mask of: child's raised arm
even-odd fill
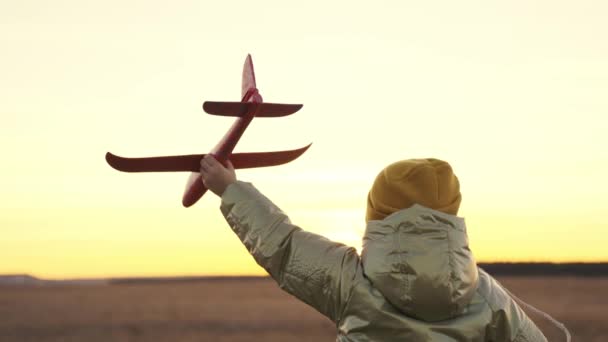
[[[261,266],[274,278],[282,289],[310,305],[334,321],[338,322],[350,294],[359,266],[359,258],[355,249],[329,240],[321,236],[305,231],[291,223],[288,217],[275,205],[249,183],[237,181],[234,169],[229,162],[227,169],[211,156],[207,155],[201,162],[201,177],[207,188],[222,198],[221,210],[227,221],[257,262]]]
[[[340,321],[342,312],[350,294],[359,267],[359,257],[355,249],[329,240],[321,236],[305,231],[291,223],[289,219],[282,211],[250,184],[238,181],[228,186],[222,197],[221,210],[229,224],[250,252],[258,264],[264,268],[277,282],[282,289],[310,305],[335,322]]]

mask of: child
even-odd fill
[[[386,167],[377,177],[369,193],[366,218],[367,224],[361,256],[352,248],[306,231],[292,224],[284,213],[250,184],[237,180],[231,164],[226,168],[208,154],[201,162],[202,182],[222,199],[221,210],[229,224],[256,260],[278,283],[281,288],[313,307],[336,323],[339,341],[502,341],[529,342],[546,341],[545,337],[514,300],[490,275],[478,268],[469,247],[464,219],[457,216],[461,198],[458,180],[448,163],[435,159],[417,159],[400,161]]]

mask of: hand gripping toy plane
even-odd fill
[[[254,70],[251,55],[248,55],[244,64],[242,78],[242,98],[240,102],[216,102],[208,101],[203,104],[203,110],[209,114],[224,116],[236,116],[236,120],[221,140],[210,152],[215,158],[225,166],[230,159],[235,169],[251,168],[280,165],[295,160],[309,148],[311,144],[299,149],[273,152],[237,153],[231,153],[244,132],[254,117],[278,117],[290,115],[302,108],[302,104],[286,104],[264,103],[256,85]],[[200,162],[206,154],[137,158],[124,158],[108,152],[106,156],[106,162],[116,170],[127,172],[169,172],[192,171],[181,203],[186,207],[190,207],[200,199],[207,190],[199,176]]]

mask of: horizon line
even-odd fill
[[[589,262],[585,261],[563,262],[538,261],[528,262],[512,262],[508,261],[502,262],[477,262],[478,266],[485,269],[490,273],[506,275],[575,275],[579,276],[600,275],[604,275],[608,276],[608,260],[604,261],[595,261]],[[49,278],[39,277],[32,273],[22,272],[24,273],[0,273],[0,280],[6,280],[11,278],[20,279],[24,282],[68,283],[105,282],[112,283],[146,281],[177,281],[182,280],[186,281],[190,280],[237,279],[248,279],[269,278],[268,274],[234,274],[229,273],[223,274],[194,274],[187,275],[183,274],[116,276],[82,277],[67,277]],[[584,273],[582,267],[587,271],[591,271],[591,273]]]

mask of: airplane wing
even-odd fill
[[[310,146],[310,143],[308,146],[295,150],[276,152],[244,153],[239,153],[233,154],[229,157],[235,168],[248,168],[279,165],[294,160],[307,150]],[[184,207],[189,207],[194,204],[206,193],[207,189],[204,184],[200,180],[199,169],[191,173],[186,186],[186,190],[182,198],[182,203]]]
[[[200,170],[200,161],[206,155],[204,154],[173,156],[150,157],[142,158],[127,158],[118,156],[108,152],[106,155],[106,162],[112,167],[117,170],[125,172],[166,172],[189,171],[196,171]]]
[[[117,170],[125,172],[175,172],[184,171],[199,172],[201,160],[206,154],[198,154],[175,156],[170,156],[139,158],[127,158],[118,156],[108,152],[106,155],[106,160],[110,166]],[[284,164],[294,160],[304,153],[312,144],[305,146],[305,147],[293,150],[268,152],[236,153],[232,154],[229,159],[232,163],[235,169],[251,168],[273,166]]]
[[[296,159],[304,153],[312,144],[308,145],[299,149],[282,151],[264,152],[236,153],[232,154],[229,159],[232,163],[235,169],[253,168],[282,165]]]
[[[256,104],[249,102],[226,102],[206,101],[203,105],[204,111],[209,114],[223,116],[231,116],[242,117],[247,113],[255,109],[254,106],[257,106],[256,117],[280,117],[289,115],[294,113],[301,109],[304,106],[300,104],[287,104],[265,103],[260,103]]]

